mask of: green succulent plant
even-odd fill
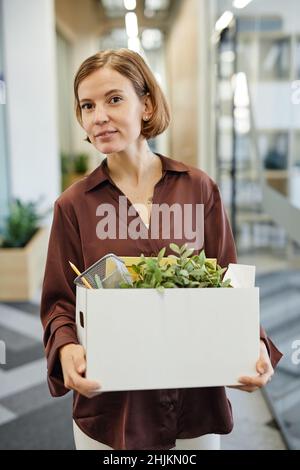
[[[37,207],[40,202],[29,202],[25,203],[20,201],[20,199],[16,199],[11,202],[8,218],[7,216],[4,229],[1,239],[0,246],[3,248],[15,248],[24,247],[32,237],[39,227],[39,223],[45,214],[43,215],[38,214]]]
[[[175,254],[167,257],[173,259],[173,263],[168,261],[162,263],[166,248],[161,249],[157,257],[146,258],[143,254],[141,257],[141,261],[137,264],[132,265],[132,269],[136,275],[136,279],[130,284],[124,282],[120,284],[120,288],[155,288],[162,292],[166,288],[200,288],[223,287],[232,287],[230,283],[230,279],[223,281],[223,275],[228,268],[222,268],[217,264],[207,259],[203,249],[199,255],[193,255],[194,249],[188,248],[186,244],[180,247],[175,244],[171,243],[170,248]]]

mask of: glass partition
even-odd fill
[[[284,355],[280,362],[273,380],[264,391],[266,397],[289,448],[300,449],[300,357],[296,350],[300,343],[300,278],[299,263],[300,227],[300,1],[273,2],[266,0],[254,0],[245,8],[235,9],[230,0],[217,0],[218,9],[216,20],[223,17],[224,28],[219,33],[215,46],[217,71],[216,76],[216,158],[218,182],[229,210],[238,248],[239,262],[257,265],[257,284],[260,288],[261,312],[261,323]],[[228,12],[232,11],[232,19]]]

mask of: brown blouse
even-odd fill
[[[55,202],[53,223],[50,236],[41,303],[41,318],[44,329],[44,342],[48,365],[48,383],[52,396],[62,396],[69,391],[64,385],[58,352],[60,347],[69,343],[78,343],[75,324],[76,289],[73,282],[75,276],[67,261],[72,261],[81,272],[107,253],[114,253],[120,256],[139,256],[142,252],[146,256],[156,255],[163,246],[168,246],[170,242],[181,244],[178,240],[142,238],[136,240],[128,239],[100,240],[96,234],[96,226],[99,220],[95,209],[102,203],[111,203],[115,208],[118,216],[119,196],[124,195],[109,177],[106,159],[89,175],[65,190]],[[89,399],[74,391],[73,416],[78,426],[89,436],[115,449],[139,450],[169,449],[174,447],[176,438],[193,438],[209,433],[225,434],[231,432],[233,425],[231,406],[223,387],[175,389],[136,391],[106,392]],[[162,178],[154,187],[153,204],[197,204],[204,204],[204,246],[207,257],[216,258],[221,267],[236,262],[236,250],[230,226],[222,204],[218,187],[203,171],[158,154],[161,160],[163,171]],[[273,367],[280,360],[281,354],[261,328],[261,337],[267,346]],[[171,254],[167,249],[166,255]]]

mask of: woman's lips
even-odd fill
[[[109,131],[100,135],[96,136],[96,140],[103,140],[111,138],[112,136],[118,132],[119,131]]]

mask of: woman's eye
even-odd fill
[[[90,103],[86,103],[82,105],[81,108],[83,110],[90,110],[92,106],[92,104]]]
[[[114,96],[116,97],[112,97],[110,101],[111,102],[114,104],[118,103],[120,99],[121,101],[122,99],[122,98],[118,96]],[[116,100],[118,101],[115,101]]]

